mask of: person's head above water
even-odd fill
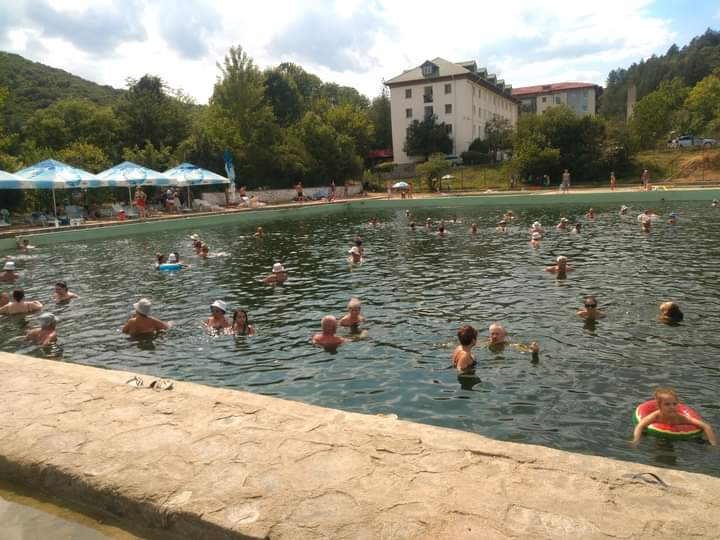
[[[684,319],[684,315],[676,302],[669,301],[663,302],[660,306],[660,310],[661,318],[668,321],[673,322],[679,322]]]
[[[57,319],[53,313],[47,312],[43,312],[38,316],[38,320],[42,329],[51,329],[56,327],[57,323]]]
[[[14,261],[8,261],[4,263],[3,270],[6,271],[14,271],[16,270],[16,266]]]
[[[152,304],[149,300],[145,298],[141,298],[138,302],[136,302],[133,306],[137,314],[144,316],[148,316],[151,310]]]
[[[490,342],[495,344],[505,342],[507,334],[506,330],[500,323],[494,323],[489,326],[489,334]]]
[[[563,269],[567,267],[567,257],[562,255],[557,257],[556,262],[558,269]]]
[[[654,394],[655,400],[658,406],[658,409],[661,409],[661,404],[669,401],[674,402],[675,407],[679,401],[679,396],[673,389],[669,388],[657,388]]]
[[[25,294],[23,289],[19,288],[12,290],[12,295],[13,299],[15,302],[19,302],[23,301]]]
[[[461,345],[466,347],[472,345],[476,342],[477,338],[477,330],[473,326],[469,325],[463,325],[458,329],[457,334],[458,339]]]
[[[325,315],[321,321],[321,325],[322,333],[326,335],[334,335],[336,331],[337,327],[337,321],[335,317],[331,315]]]

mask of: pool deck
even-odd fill
[[[67,503],[100,508],[148,531],[148,536],[187,538],[354,539],[534,538],[603,539],[718,538],[720,527],[720,478],[519,444],[499,442],[475,434],[413,423],[393,418],[349,413],[249,393],[180,382],[167,392],[125,385],[133,374],[0,352],[0,376],[3,382],[3,406],[0,410],[0,475],[20,484],[50,493]],[[651,472],[659,476],[668,486],[650,483],[632,475]]]

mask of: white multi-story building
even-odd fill
[[[512,90],[512,95],[521,101],[521,114],[541,114],[551,107],[563,105],[568,107],[580,116],[590,115],[595,116],[597,112],[598,98],[602,92],[602,88],[596,84],[580,82],[557,83],[516,88]]]
[[[394,162],[405,163],[419,160],[422,156],[408,156],[404,151],[407,129],[414,120],[421,121],[428,116],[435,114],[439,122],[444,122],[453,142],[453,154],[458,155],[466,151],[475,138],[485,138],[485,124],[494,117],[506,118],[514,128],[517,121],[519,109],[519,101],[511,95],[512,87],[477,65],[474,61],[455,63],[436,57],[385,82],[390,90]]]

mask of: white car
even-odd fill
[[[679,147],[708,147],[715,146],[718,144],[717,140],[703,137],[699,136],[689,135],[684,135],[677,138],[677,143]]]

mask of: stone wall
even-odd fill
[[[272,204],[292,202],[297,192],[293,189],[282,189],[280,190],[255,190],[247,191],[247,196],[251,198],[255,197],[261,202]],[[313,200],[322,195],[326,195],[330,193],[330,189],[328,185],[327,187],[308,187],[303,190],[305,196]],[[202,193],[203,200],[221,206],[225,206],[225,194],[221,192]],[[360,183],[348,184],[347,192],[347,196],[354,196],[361,193],[362,187]],[[342,186],[336,186],[336,197],[340,198],[345,197],[345,188]]]

